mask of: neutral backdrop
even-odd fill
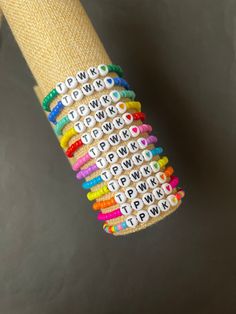
[[[187,197],[178,211],[157,225],[146,230],[126,237],[115,238],[104,233],[81,188],[71,170],[32,89],[34,80],[5,21],[1,33],[0,62],[0,271],[0,314],[89,314],[153,313],[230,314],[236,312],[235,226],[236,216],[236,203],[233,188],[235,177],[236,65],[236,0],[118,0],[84,0],[83,3],[113,61],[125,69],[127,79],[137,93],[146,113],[180,178]]]

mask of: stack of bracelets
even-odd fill
[[[97,219],[104,222],[103,228],[107,233],[118,235],[133,232],[146,226],[154,219],[158,220],[177,207],[184,196],[184,191],[178,187],[179,179],[174,174],[174,169],[168,165],[168,158],[163,155],[163,148],[155,145],[158,141],[157,136],[151,135],[152,127],[145,123],[145,115],[141,110],[141,103],[135,100],[135,94],[130,88],[128,83],[123,77],[123,72],[120,66],[112,64],[106,65],[102,64],[95,67],[91,67],[86,71],[80,71],[74,76],[70,76],[63,82],[57,83],[55,87],[44,99],[42,105],[43,109],[48,112],[48,119],[54,126],[55,133],[59,138],[60,144],[68,158],[73,158],[72,167],[78,180],[86,179],[82,184],[83,189],[88,190],[87,199],[94,202],[93,209],[98,212]],[[56,98],[60,98],[54,106],[51,105]]]

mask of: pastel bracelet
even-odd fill
[[[96,202],[93,204],[93,208],[94,210],[98,210],[112,206],[116,204],[117,204],[116,198],[114,197],[111,198],[106,200]],[[158,169],[164,167],[168,162],[168,158],[165,156],[163,157],[157,161],[154,162],[158,165]],[[163,173],[164,175],[166,174],[164,173]]]
[[[104,181],[101,176],[101,175],[98,176],[88,181],[83,182],[82,186],[84,190],[85,189],[89,189],[100,183],[104,182]],[[147,143],[147,145],[154,144],[157,142],[157,137],[151,135],[146,139]],[[151,150],[151,154],[154,156],[158,155],[159,154],[163,151],[162,150],[161,148],[155,148]],[[111,172],[110,175],[112,175]],[[86,155],[87,157],[87,154]],[[73,169],[74,171],[74,168]]]
[[[99,168],[96,163],[91,166],[78,172],[76,175],[76,177],[79,181],[80,180],[84,178],[85,178],[90,175],[94,172],[99,169]],[[136,127],[140,130],[140,133],[143,133],[150,132],[152,129],[150,125],[141,125]]]
[[[70,122],[74,122],[78,120],[79,119],[79,115],[77,111],[73,110],[72,109],[70,113],[65,116],[60,120],[57,122],[54,130],[57,136],[58,134],[58,136],[62,135],[62,131],[65,126]],[[118,103],[116,106],[116,107],[120,113],[124,113],[128,110],[133,110],[140,111],[141,109],[141,103],[136,101],[130,101],[128,102],[122,103]],[[97,105],[97,110],[100,109],[100,105],[101,104]],[[99,103],[99,100],[92,100],[95,102]],[[69,116],[69,114],[71,114],[73,118],[71,119]],[[88,104],[87,108],[91,107]],[[93,111],[95,111],[94,108]]]
[[[119,208],[107,213],[102,213],[100,212],[97,217],[98,220],[110,220],[116,218],[125,214],[125,215],[130,214],[132,210],[131,206],[127,206],[127,203],[124,209],[120,208]],[[174,171],[172,167],[168,167],[164,173],[169,176],[173,174]],[[129,207],[129,211],[128,209]],[[170,183],[171,185],[171,182]]]
[[[169,203],[173,202],[175,207],[184,196],[185,194],[183,190],[179,190],[175,195],[171,195],[166,198],[168,199],[164,199],[160,201],[159,201],[157,206],[153,205],[149,207],[147,211],[142,210],[137,213],[137,216],[131,215],[126,218],[126,220],[118,224],[110,226],[109,224],[105,223],[103,226],[104,231],[110,234],[113,234],[126,229],[128,228],[132,228],[136,227],[138,223],[142,223],[147,222],[149,218],[153,218],[157,217],[160,213],[160,211],[167,211],[167,210],[163,208],[163,204],[168,204],[168,209],[174,206]]]
[[[66,151],[66,155],[70,158],[72,158],[79,147],[83,146],[83,143],[81,139],[77,140],[73,143],[70,145]],[[146,118],[144,113],[142,112],[135,112],[137,113],[132,113],[131,115],[134,121],[142,120],[141,121],[143,122],[145,119]],[[66,138],[66,140],[63,144],[63,146],[65,142],[65,147],[72,136],[79,134],[78,133],[74,134],[74,131],[70,131],[72,132],[72,134],[68,134],[69,138],[68,142]],[[69,129],[71,130],[75,129],[73,128]],[[65,135],[64,133],[63,137]]]
[[[87,70],[89,71],[79,71],[76,76],[77,77],[69,77],[67,78],[65,83],[63,82],[57,83],[56,88],[52,89],[45,97],[42,102],[42,106],[46,111],[50,111],[50,110],[49,106],[56,97],[60,94],[64,94],[68,89],[69,88],[75,88],[79,82],[80,84],[85,83],[90,79],[96,79],[99,75],[101,76],[105,76],[109,73],[112,72],[116,73],[119,77],[123,77],[123,71],[121,67],[117,65],[112,64],[106,65],[102,64],[97,67],[92,67]]]

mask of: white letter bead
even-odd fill
[[[137,152],[139,148],[137,142],[135,141],[131,141],[127,143],[127,146],[130,152],[133,153]]]
[[[82,99],[84,95],[83,94],[81,90],[79,89],[75,89],[71,92],[71,96],[74,101],[78,101]]]
[[[101,157],[100,157],[96,160],[96,164],[99,169],[102,169],[106,167],[107,166],[107,162],[105,158]]]
[[[107,182],[105,181],[110,181],[112,177],[112,176],[111,172],[107,170],[103,170],[101,173],[101,177],[103,180],[103,181]]]
[[[124,120],[120,117],[117,117],[112,120],[114,121],[112,121],[116,129],[121,129],[125,124]]]
[[[61,101],[64,106],[69,106],[74,102],[71,96],[67,94],[63,96],[62,95]]]
[[[127,125],[130,125],[133,121],[133,116],[129,113],[124,113],[122,116],[122,117]]]
[[[93,80],[97,78],[99,75],[98,69],[95,67],[90,67],[87,71],[89,78]]]
[[[56,84],[56,90],[59,94],[63,94],[67,92],[68,89],[64,82],[60,82]]]
[[[139,211],[136,217],[137,217],[137,219],[140,223],[144,223],[148,221],[149,219],[149,215],[147,211],[142,210],[140,211]]]
[[[178,204],[178,200],[176,196],[174,195],[169,195],[167,198],[168,202],[169,200],[170,205],[174,207],[175,206]]]
[[[136,197],[137,195],[137,190],[135,188],[131,187],[130,187],[125,190],[125,194],[128,199],[132,199]]]
[[[90,113],[90,109],[89,108],[86,104],[81,104],[83,105],[79,105],[77,108],[78,113],[82,116],[86,116]]]
[[[170,208],[170,204],[167,199],[163,199],[158,202],[158,207],[159,207],[161,211],[168,211]]]
[[[89,106],[88,104],[90,110],[92,111],[96,111],[100,109],[101,108],[101,104],[99,100],[97,99],[93,99],[89,102]]]
[[[138,198],[134,198],[136,199],[132,200],[131,205],[132,209],[136,210],[137,211],[141,210],[142,209],[144,205],[142,200]]]
[[[128,176],[126,175],[122,175],[124,176],[120,176],[118,180],[119,185],[122,187],[126,187],[130,184],[130,180]]]
[[[117,151],[116,151],[119,157],[122,158],[126,157],[129,153],[128,148],[125,146],[120,146],[118,149],[117,147]]]
[[[116,152],[109,152],[106,156],[106,158],[109,163],[113,163],[117,162],[118,158],[118,156]]]
[[[76,110],[70,110],[67,115],[69,120],[72,122],[77,121],[79,118],[78,114]]]
[[[108,117],[113,118],[117,115],[117,110],[115,106],[111,105],[112,106],[108,106],[105,111],[106,111]]]
[[[125,203],[120,206],[120,211],[122,215],[126,216],[128,215],[132,212],[132,208],[131,207],[128,203]]]
[[[114,133],[112,134],[108,137],[108,142],[109,140],[110,145],[115,146],[119,144],[121,140],[119,135]]]
[[[121,98],[120,93],[116,90],[112,90],[114,91],[110,92],[109,96],[111,97],[112,101],[112,102],[117,103],[120,99]]]
[[[147,176],[151,175],[152,171],[151,167],[148,165],[144,165],[140,167],[140,171],[143,177],[149,177]]]
[[[93,86],[95,90],[95,91],[99,92],[103,90],[104,90],[105,86],[104,82],[102,82],[104,81],[100,79],[96,79],[95,81],[94,79]]]
[[[126,141],[130,139],[131,135],[129,131],[130,130],[123,128],[125,129],[121,129],[119,132],[120,138],[121,136],[122,141]]]
[[[66,86],[70,89],[75,88],[78,84],[78,82],[75,77],[71,76],[72,77],[68,77],[65,82]]]
[[[120,114],[122,114],[126,112],[127,108],[126,104],[122,102],[118,102],[116,105],[116,107],[118,110]]]
[[[127,226],[131,228],[135,228],[137,226],[138,222],[136,217],[132,215],[131,215],[127,217],[126,222]]]
[[[85,83],[84,85],[83,83],[81,90],[82,88],[82,91],[85,96],[89,96],[93,94],[94,90],[94,89],[93,85],[89,84],[90,83]]]
[[[148,144],[146,139],[142,137],[137,140],[138,144],[141,149],[145,149],[146,148]]]
[[[149,150],[143,150],[142,154],[143,156],[146,161],[150,161],[153,157],[152,152]]]
[[[104,78],[104,83],[107,89],[111,89],[114,85],[114,81],[113,78],[110,77],[108,76]]]
[[[165,193],[167,195],[171,194],[173,189],[172,190],[172,186],[168,183],[163,183],[165,184],[161,184],[163,185],[161,186]]]
[[[83,84],[87,82],[89,78],[87,72],[83,71],[79,71],[76,75],[76,77],[77,81],[81,84]]]
[[[157,187],[158,185],[158,180],[155,178],[157,177],[151,176],[147,178],[147,183],[151,189],[153,189]]]
[[[110,146],[110,145],[107,140],[103,140],[98,143],[98,148],[101,152],[105,152],[109,150]]]
[[[158,162],[156,161],[152,161],[150,164],[150,166],[153,172],[156,173],[160,170],[160,166]]]
[[[110,96],[108,95],[104,95],[100,97],[100,101],[102,106],[105,107],[106,107],[112,104],[112,100]]]
[[[160,183],[161,184],[165,183],[167,179],[167,178],[164,172],[157,172],[159,173],[155,173],[157,174],[155,175],[157,179]]]
[[[98,140],[102,138],[103,134],[102,130],[99,128],[93,128],[91,131],[91,135],[93,139]]]
[[[88,152],[89,156],[94,159],[95,158],[99,157],[99,156],[101,153],[98,149],[97,147],[91,147]]]
[[[121,163],[122,168],[125,170],[129,170],[133,168],[133,163],[131,159],[127,158],[125,158]]]
[[[120,164],[114,164],[110,167],[110,171],[113,176],[119,176],[122,172],[123,170]]]
[[[105,111],[103,110],[98,110],[95,114],[95,118],[97,122],[101,123],[105,121],[106,121],[107,117],[107,115]]]
[[[93,116],[89,115],[84,118],[84,123],[86,127],[91,128],[95,126],[96,122],[95,118]]]
[[[132,170],[129,175],[130,178],[132,182],[136,182],[140,180],[142,176],[140,171],[138,170]]]
[[[117,204],[123,204],[126,200],[127,199],[124,193],[122,192],[120,192],[116,194],[115,195],[114,197]]]
[[[141,194],[145,193],[146,191],[147,193],[148,187],[148,186],[146,182],[145,181],[141,181],[137,183],[136,186],[137,191]]]
[[[106,76],[107,75],[109,71],[107,65],[103,64],[99,64],[101,65],[98,65],[98,70],[100,75],[102,76]]]
[[[142,199],[145,205],[150,205],[154,203],[154,197],[152,193],[147,193],[143,195]]]
[[[142,155],[137,153],[138,154],[134,154],[132,157],[132,160],[135,165],[138,166],[142,164],[144,160],[143,156]]]
[[[83,144],[91,144],[93,140],[90,134],[88,133],[84,133],[81,137],[81,142],[82,140]]]
[[[136,126],[131,126],[129,129],[131,134],[133,137],[137,137],[140,133],[140,131],[138,127]]]
[[[103,132],[106,134],[109,134],[113,132],[114,128],[113,124],[110,122],[105,122],[101,125],[103,126],[101,127]]]
[[[74,124],[74,128],[77,133],[81,133],[85,131],[86,128],[83,122],[81,121],[79,121]]]
[[[160,213],[158,206],[154,205],[152,205],[148,207],[148,210],[149,216],[153,218],[158,216]]]
[[[158,188],[155,188],[152,192],[154,196],[157,200],[161,200],[164,196],[164,192],[160,187],[156,187]]]
[[[115,192],[119,190],[119,185],[117,181],[115,180],[111,180],[108,184],[107,186],[110,192]]]

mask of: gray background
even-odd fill
[[[235,174],[236,65],[235,60],[236,38],[236,1],[218,0],[139,0],[135,1],[83,0],[84,5],[113,60],[125,69],[126,77],[136,91],[145,111],[179,176],[187,195],[183,205],[177,212],[159,224],[143,232],[122,238],[114,238],[104,233],[71,170],[41,109],[32,89],[33,79],[5,22],[1,33],[0,68],[0,242],[0,314],[67,314],[174,313],[235,313],[235,280],[235,198],[233,194],[233,181]]]

